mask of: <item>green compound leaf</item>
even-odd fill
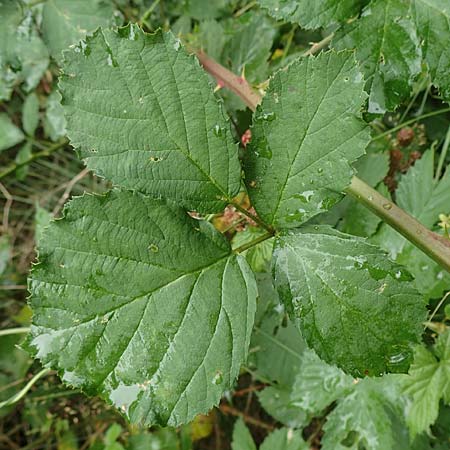
[[[68,49],[70,45],[74,44],[85,37],[87,33],[93,31],[100,26],[107,27],[112,25],[113,13],[114,13],[113,2],[105,0],[47,0],[44,5],[42,16],[42,30],[43,36],[52,56],[60,63],[62,59],[62,51]]]
[[[393,371],[402,370],[409,355],[409,344],[418,341],[426,315],[423,298],[417,293],[410,282],[410,275],[386,257],[385,253],[363,239],[344,234],[326,226],[315,226],[285,233],[279,236],[275,244],[274,261],[275,284],[291,316],[300,318],[302,332],[309,345],[314,348],[320,357],[326,361],[339,366],[349,373],[359,376],[370,374],[378,375],[389,370]]]
[[[308,0],[258,0],[258,2],[263,8],[267,9],[270,15],[279,20],[297,23],[304,28],[308,29],[312,29],[329,26],[334,23],[343,21],[358,13],[361,6],[361,0],[316,0],[312,1]]]
[[[369,131],[359,115],[366,96],[363,90],[364,81],[351,52],[327,52],[318,56],[296,61],[284,71],[279,71],[272,80],[262,103],[255,113],[252,131],[252,140],[246,151],[246,183],[253,205],[262,219],[276,227],[296,227],[321,212],[326,211],[343,197],[341,192],[350,182],[353,172],[350,164],[364,153],[364,149],[369,141]]]
[[[230,127],[211,89],[208,78],[193,56],[188,56],[178,40],[170,33],[146,34],[133,24],[117,31],[99,30],[66,56],[63,76],[60,83],[67,122],[68,137],[86,160],[87,166],[120,186],[175,200],[185,207],[205,212],[219,211],[240,189],[240,166]]]
[[[64,218],[51,223],[40,242],[38,264],[34,266],[30,281],[32,296],[30,302],[34,316],[28,345],[45,366],[55,368],[66,383],[79,387],[92,394],[99,394],[127,414],[131,421],[146,425],[156,424],[177,426],[212,408],[219,400],[224,390],[231,387],[247,354],[256,306],[256,283],[243,257],[231,255],[228,242],[206,224],[193,220],[179,207],[135,193],[113,191],[104,196],[86,196],[73,200],[66,209]]]
[[[367,89],[369,93],[369,102],[368,111],[374,113],[382,113],[388,110],[394,110],[396,106],[409,96],[412,83],[417,75],[421,72],[421,51],[415,25],[411,15],[409,2],[401,0],[374,0],[363,11],[361,18],[342,27],[333,39],[332,46],[338,50],[355,48],[356,58],[360,64],[367,82]]]
[[[440,399],[442,398],[446,404],[450,404],[450,332],[448,330],[439,336],[433,349],[434,354],[429,351],[423,346],[416,346],[414,362],[411,366],[408,377],[403,378],[405,393],[411,395],[413,403],[408,412],[407,419],[411,434],[414,436],[429,429],[430,425],[434,423],[438,416]]]
[[[423,45],[422,49],[425,60],[428,65],[433,82],[438,86],[444,99],[450,103],[450,48],[448,44],[450,37],[450,3],[446,0],[412,0],[412,6],[413,14],[415,18],[419,36],[423,39]]]

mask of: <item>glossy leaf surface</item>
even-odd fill
[[[321,212],[326,211],[342,197],[341,191],[349,184],[353,173],[351,163],[363,154],[369,139],[368,131],[359,114],[366,96],[363,90],[364,82],[351,52],[327,53],[294,62],[285,70],[276,73],[261,104],[254,115],[251,143],[249,147],[245,164],[247,188],[254,207],[262,219],[276,227],[296,227]]]
[[[258,3],[264,8],[268,10],[269,14],[279,20],[297,23],[307,29],[313,29],[321,27],[325,27],[337,22],[343,21],[358,13],[361,4],[361,0],[316,0],[312,1],[306,0],[258,0]]]
[[[207,75],[200,67],[195,57],[187,55],[179,40],[169,33],[146,34],[133,24],[115,31],[100,30],[65,56],[64,75],[60,83],[67,122],[67,130],[73,146],[78,149],[89,167],[120,186],[175,200],[188,208],[206,212],[219,210],[238,192],[240,185],[240,166],[229,125],[212,91]]]
[[[134,422],[145,424],[177,425],[211,409],[219,400],[223,391],[232,385],[247,354],[255,312],[256,288],[253,276],[243,257],[230,255],[229,244],[213,229],[188,217],[182,210],[161,200],[153,200],[136,193],[113,191],[104,196],[86,196],[73,200],[65,211],[65,218],[51,223],[40,242],[38,263],[33,269],[30,284],[34,317],[29,346],[44,365],[57,369],[65,382],[106,398],[125,413]]]
[[[448,1],[444,0],[412,0],[413,12],[417,26],[418,33],[423,40],[423,45],[422,49],[425,61],[428,65],[433,82],[438,86],[443,97],[448,102],[450,102],[450,48],[447,44],[450,38],[450,5]]]
[[[337,49],[355,49],[356,58],[360,64],[367,82],[367,89],[369,93],[369,100],[368,111],[374,113],[382,113],[388,110],[394,110],[400,102],[408,98],[413,80],[421,72],[421,52],[414,22],[411,16],[409,2],[401,0],[374,0],[367,5],[362,14],[361,18],[350,23],[339,30],[333,40],[332,46]]]
[[[363,239],[344,234],[325,226],[307,227],[280,235],[275,245],[274,260],[275,284],[292,317],[300,318],[302,332],[309,345],[314,348],[321,358],[342,368],[353,375],[361,376],[371,374],[378,375],[389,370],[396,370],[396,366],[404,364],[410,356],[409,345],[419,339],[425,315],[424,300],[413,287],[410,274],[388,259],[383,252]]]

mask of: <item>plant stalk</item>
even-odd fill
[[[354,176],[346,192],[377,215],[449,272],[450,272],[450,240],[429,230],[414,218],[361,180]],[[262,98],[259,94],[255,92],[247,82],[234,74],[210,58],[203,51],[196,54],[205,70],[216,78],[223,86],[228,88],[241,98],[251,110],[255,111]],[[450,107],[441,110],[432,112],[406,122],[375,137],[377,139],[420,119],[450,111]],[[237,252],[245,251],[249,247],[269,238],[274,232],[266,227],[268,233],[260,238],[235,250]]]
[[[11,328],[0,330],[0,336],[3,336],[17,334],[25,334],[29,332],[31,328],[27,327],[21,327],[19,328]]]
[[[350,185],[345,191],[357,200],[377,215],[425,253],[433,259],[450,273],[450,240],[431,231],[403,210],[387,199],[374,189],[361,180],[354,176]]]
[[[250,109],[255,110],[261,99],[260,95],[254,91],[247,81],[242,77],[236,75],[212,59],[202,51],[196,52],[196,54],[200,62],[206,71],[212,75],[217,81],[219,85],[227,87],[229,89],[239,96]]]
[[[254,240],[243,245],[233,250],[234,253],[241,253],[268,239],[272,238],[275,234],[269,232],[260,236]]]
[[[68,140],[65,140],[58,142],[39,152],[33,154],[26,160],[22,162],[18,163],[14,163],[10,165],[0,172],[0,180],[24,166],[29,164],[35,160],[43,157],[47,157],[56,151],[68,144]]]

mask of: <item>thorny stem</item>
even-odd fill
[[[261,99],[259,95],[255,92],[246,80],[242,77],[236,75],[206,55],[203,51],[199,51],[197,54],[198,59],[206,71],[215,77],[219,84],[226,87],[232,91],[242,99],[246,105],[248,105],[250,109],[255,110]]]
[[[29,164],[33,161],[42,157],[47,157],[56,151],[65,146],[68,142],[67,140],[63,140],[54,144],[39,152],[32,154],[28,159],[23,161],[19,163],[14,163],[7,167],[2,171],[0,173],[0,180],[24,166]]]
[[[351,183],[345,191],[377,215],[444,268],[450,273],[450,240],[429,230],[419,222],[357,177],[353,177]],[[203,51],[199,57],[200,61],[205,69],[241,98],[253,112],[262,99],[260,95],[251,90],[250,86],[237,80],[238,77],[216,62],[210,59]],[[374,140],[393,132],[408,124],[413,123],[421,119],[450,111],[450,107],[412,119],[378,136]],[[274,231],[265,224],[264,228],[270,232],[251,242],[234,250],[239,253],[274,235]],[[238,209],[248,216],[247,211],[233,204]],[[260,220],[254,222],[261,224]]]

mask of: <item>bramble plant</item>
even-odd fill
[[[58,87],[65,120],[65,134],[89,170],[113,184],[109,191],[75,197],[65,206],[62,217],[52,221],[39,239],[38,257],[29,277],[30,305],[34,318],[24,347],[47,368],[56,370],[65,384],[106,399],[137,425],[180,426],[211,410],[234,385],[254,346],[267,350],[250,358],[258,377],[269,385],[259,395],[261,405],[288,428],[301,429],[332,403],[336,405],[323,428],[322,448],[413,449],[438,417],[440,399],[450,403],[448,367],[450,350],[449,330],[441,328],[430,351],[422,343],[428,300],[442,297],[450,286],[450,241],[446,224],[450,210],[450,171],[447,167],[450,132],[435,165],[435,146],[423,152],[423,156],[399,178],[390,193],[383,183],[390,161],[374,147],[384,134],[376,130],[381,114],[395,110],[423,83],[433,84],[440,99],[450,102],[450,4],[445,0],[317,0],[258,0],[261,10],[239,12],[240,31],[218,49],[203,36],[219,36],[219,21],[202,21],[200,6],[184,5],[201,25],[192,35],[162,30],[146,33],[153,9],[136,23],[122,25],[110,2],[73,2],[54,0],[41,4],[43,41],[30,31],[41,52],[54,58],[61,68]],[[275,34],[271,17],[308,30],[323,28],[329,33],[307,51],[289,56],[271,74],[266,63]],[[300,432],[285,429],[272,432],[260,448],[307,449]],[[36,85],[23,60],[0,85],[3,98],[8,98],[16,84]],[[244,150],[239,150],[232,126],[238,112],[247,106],[253,112]],[[246,229],[231,236],[213,220],[227,208],[237,212]],[[243,422],[238,421],[233,438],[236,450],[256,448]],[[0,126],[10,138],[5,148],[21,143],[24,135],[6,116],[0,116]],[[20,32],[14,42],[0,49],[1,63],[14,68],[12,50],[24,45]],[[258,29],[265,38],[244,56],[241,39],[254,39]],[[25,134],[32,135],[38,125],[24,121]],[[24,166],[20,162],[0,173],[0,178]],[[211,77],[217,81],[225,100],[218,99]],[[221,11],[226,2],[216,1],[207,7]],[[83,28],[77,23],[78,17],[92,15]],[[10,15],[19,14],[14,6],[2,6]],[[395,431],[406,423],[410,434]],[[26,108],[36,108],[30,95]],[[282,327],[286,310],[290,322]]]

